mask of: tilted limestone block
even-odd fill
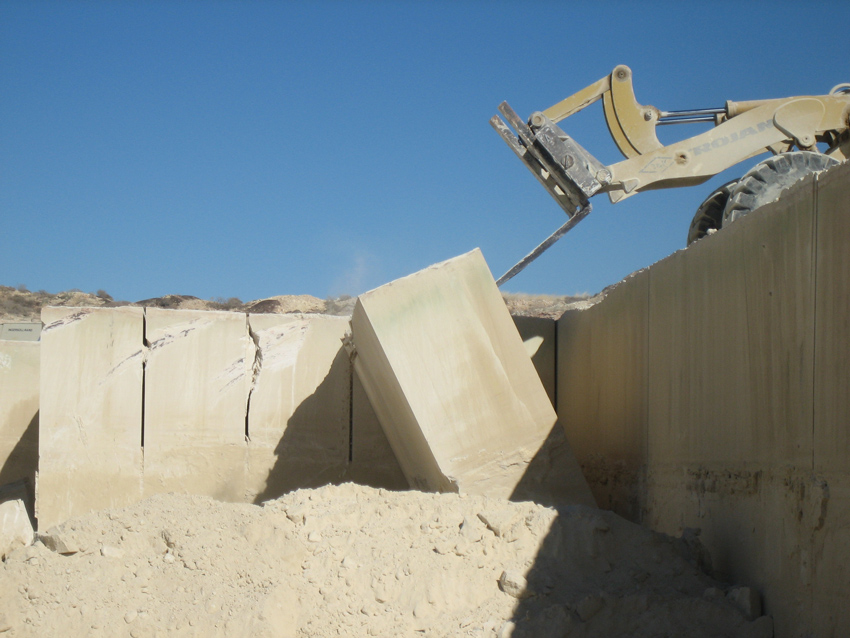
[[[342,347],[342,339],[348,327],[348,318],[305,314],[251,314],[248,318],[252,335],[259,348],[254,386],[250,396],[248,419],[248,496],[250,500],[261,501],[275,498],[292,489],[321,486],[342,479],[349,460],[350,401],[351,373],[348,357]]]
[[[33,341],[10,341],[0,340],[0,486],[22,479],[26,479],[33,488],[38,461],[38,436],[40,343]]]
[[[125,506],[141,499],[142,452],[143,310],[135,307],[101,308],[57,308],[42,309],[41,369],[39,431],[39,464],[36,495],[36,507],[39,529],[46,529],[71,517],[98,509]]]
[[[144,482],[145,494],[176,492],[206,495],[225,501],[242,501],[245,497],[246,429],[248,398],[252,383],[256,348],[249,333],[246,314],[239,313],[146,308],[146,339],[149,349],[145,373]]]
[[[351,319],[355,367],[401,467],[411,485],[421,489],[469,493],[508,498],[593,503],[592,496],[565,439],[564,432],[481,253],[476,250],[391,283],[360,296]]]

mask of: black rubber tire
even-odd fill
[[[721,186],[711,193],[697,209],[690,226],[687,238],[688,246],[707,235],[721,228],[723,215],[728,199],[739,180],[733,180]]]
[[[807,151],[795,151],[777,155],[766,159],[753,166],[740,180],[730,195],[723,214],[722,226],[726,226],[756,209],[778,199],[783,192],[807,176],[824,170],[840,162],[836,159],[820,153]]]

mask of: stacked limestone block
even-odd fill
[[[39,436],[39,464],[37,484],[37,513],[39,529],[46,529],[74,515],[92,510],[129,505],[142,497],[142,432],[143,348],[143,309],[132,307],[106,309],[86,308],[45,308],[41,315],[45,326],[41,336],[41,364]]]
[[[245,495],[246,438],[248,397],[252,386],[256,354],[255,344],[249,332],[246,314],[238,313],[147,308],[146,313],[146,341],[149,349],[145,377],[144,444],[145,448],[144,479],[146,495],[167,492],[180,492],[209,495],[224,501],[242,501]]]
[[[275,498],[292,489],[319,486],[343,480],[349,461],[351,387],[350,364],[342,346],[342,338],[348,326],[347,318],[298,314],[259,314],[248,316],[250,331],[258,349],[254,371],[254,382],[248,410],[248,472],[247,485],[249,500],[260,501]]]

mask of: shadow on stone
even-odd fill
[[[520,571],[509,572],[511,583],[503,574],[499,585],[505,593],[517,598],[513,616],[499,634],[517,638],[562,638],[566,636],[621,636],[637,637],[672,636],[756,638],[773,635],[772,621],[765,617],[754,622],[732,604],[727,593],[735,591],[710,577],[710,558],[694,532],[676,539],[627,521],[614,513],[578,505],[557,506],[548,521],[542,518],[532,524],[552,521],[534,562],[524,574]]]
[[[25,482],[27,498],[26,500],[27,510],[31,520],[35,525],[34,508],[35,496],[34,491],[35,477],[38,466],[38,453],[39,413],[37,410],[0,470],[0,486],[21,481]]]
[[[350,383],[341,388],[340,378],[350,377],[350,361],[344,350],[340,348],[325,378],[311,395],[301,402],[287,422],[284,434],[274,450],[276,458],[266,480],[266,486],[254,499],[255,503],[275,499],[292,490],[303,488],[314,488],[329,484],[337,484],[343,481],[349,461],[350,447]],[[339,426],[339,416],[341,412],[348,415],[344,429]]]
[[[532,501],[542,505],[553,506],[571,504],[594,505],[583,475],[574,460],[562,426],[556,421],[547,437],[509,498],[513,501]]]

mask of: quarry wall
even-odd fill
[[[408,484],[341,341],[349,325],[348,318],[309,314],[262,314],[123,307],[115,308],[46,308],[41,341],[0,341],[0,485],[25,480],[33,504],[38,483],[37,516],[41,531],[82,512],[124,506],[152,494],[172,491],[208,495],[222,500],[260,502],[294,489],[348,481],[389,489],[408,489]],[[528,351],[554,405],[554,321],[517,317]]]
[[[764,595],[767,613],[774,615],[777,637],[846,635],[850,629],[850,610],[845,603],[850,590],[850,301],[850,167],[846,164],[799,185],[775,203],[628,278],[609,291],[605,299],[590,309],[567,311],[558,324],[557,412],[600,505],[661,531],[676,535],[686,528],[699,528],[719,576],[758,587]]]

